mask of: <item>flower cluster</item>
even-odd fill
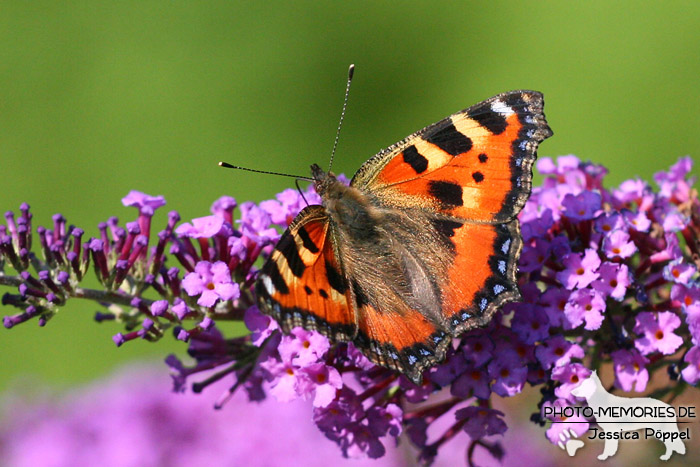
[[[279,404],[272,400],[259,404],[249,404],[242,392],[231,400],[226,413],[211,410],[212,399],[209,395],[175,394],[168,391],[168,376],[156,368],[132,366],[107,379],[73,391],[61,399],[35,394],[29,398],[26,393],[12,392],[0,402],[0,457],[4,466],[73,466],[136,467],[216,465],[233,462],[237,465],[256,466],[287,465],[292,452],[296,465],[350,465],[332,443],[328,443],[309,418],[309,406],[303,402]],[[380,464],[370,459],[351,466],[386,467],[403,465],[401,451],[391,448]],[[260,446],[270,446],[263,454]]]
[[[617,391],[644,391],[653,371],[666,371],[668,383],[653,395],[670,399],[700,380],[700,202],[688,176],[693,162],[688,157],[654,177],[658,190],[640,179],[627,180],[612,190],[603,187],[605,168],[568,156],[555,160],[541,158],[536,167],[544,177],[520,215],[523,244],[519,280],[523,300],[504,306],[486,327],[468,332],[455,341],[444,362],[427,371],[420,386],[392,371],[372,364],[351,343],[331,345],[324,336],[298,328],[283,336],[276,323],[257,309],[252,289],[261,259],[269,255],[281,232],[307,203],[319,203],[317,193],[286,190],[270,201],[238,204],[228,196],[215,201],[211,215],[175,227],[180,218],[174,211],[149,250],[152,212],[165,202],[133,191],[123,202],[139,208],[139,218],[122,228],[114,218],[99,226],[100,236],[82,243],[83,230],[71,227],[57,214],[52,230],[38,227],[41,259],[31,252],[31,213],[25,204],[17,217],[7,212],[7,226],[0,226],[0,267],[7,263],[17,274],[0,271],[0,284],[17,288],[3,297],[3,303],[20,308],[21,313],[4,317],[6,328],[37,317],[42,325],[71,297],[90,297],[108,306],[96,319],[122,322],[127,330],[114,336],[118,345],[139,338],[157,340],[171,326],[177,338],[187,342],[194,364],[187,366],[174,356],[168,356],[176,391],[184,391],[191,377],[198,378],[191,387],[197,393],[215,381],[231,381],[215,405],[221,407],[241,388],[257,402],[270,395],[280,401],[311,399],[315,425],[349,457],[380,457],[402,433],[419,449],[421,460],[430,462],[444,444],[463,431],[470,437],[469,459],[477,446],[496,457],[502,456],[502,446],[485,438],[506,432],[503,414],[492,406],[492,393],[505,398],[519,394],[527,384],[541,387],[542,398],[531,420],[547,427],[547,437],[556,445],[563,430],[587,431],[587,423],[569,424],[561,418],[546,420],[542,408],[575,406],[572,390],[596,368],[612,367]],[[214,323],[225,320],[243,321],[251,333],[227,339]],[[94,291],[79,286],[91,262],[103,288]],[[434,436],[437,419],[451,421]]]

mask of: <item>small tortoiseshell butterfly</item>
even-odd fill
[[[261,310],[278,321],[285,333],[298,326],[325,334],[331,342],[350,341],[374,363],[400,371],[419,384],[423,370],[442,360],[451,339],[467,330],[486,324],[499,307],[520,297],[516,282],[517,264],[522,244],[517,216],[530,195],[533,164],[539,143],[552,134],[543,114],[543,97],[539,92],[521,90],[500,94],[433,124],[382,151],[364,163],[347,186],[315,164],[311,166],[315,189],[322,199],[322,205],[309,205],[294,219],[261,270],[255,288]]]

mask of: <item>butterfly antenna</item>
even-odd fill
[[[303,180],[313,182],[314,180],[313,178],[282,173],[252,169],[233,165],[222,161],[217,164],[221,167],[242,170],[252,172],[264,174],[268,174],[289,177]]]
[[[354,64],[350,64],[348,71],[348,76],[345,93],[344,101],[339,123],[337,130],[335,139],[330,159],[329,167],[328,171],[330,172],[332,165],[335,152],[338,144],[340,132],[343,122],[348,100],[351,82],[352,82],[354,71]]]
[[[299,185],[299,179],[296,179],[295,182],[296,187],[299,193],[307,206],[309,206],[309,203],[305,197],[305,196],[302,190]]]

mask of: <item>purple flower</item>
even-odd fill
[[[326,353],[330,347],[328,339],[319,333],[314,331],[308,331],[302,328],[297,327],[292,330],[290,336],[284,336],[278,348],[278,350],[283,361],[290,362],[297,366],[301,367],[318,362]]]
[[[502,418],[505,414],[497,410],[483,407],[470,406],[459,410],[455,414],[456,420],[466,420],[464,424],[463,429],[469,436],[472,440],[480,439],[484,437],[498,434],[502,434],[508,429]]]
[[[670,282],[674,282],[682,284],[688,284],[697,271],[696,267],[694,265],[686,263],[682,258],[678,258],[665,266],[663,273],[666,280]]]
[[[305,374],[306,378],[298,380],[301,387],[296,391],[303,395],[315,391],[315,394],[313,403],[314,407],[327,407],[336,397],[337,390],[341,389],[343,385],[342,378],[338,370],[322,363],[317,363],[307,366],[301,370]]]
[[[233,219],[232,217],[233,211],[237,206],[237,202],[234,197],[228,196],[222,196],[213,203],[209,211],[214,215],[223,218],[225,222],[230,223],[228,224],[233,225]]]
[[[279,329],[278,323],[269,316],[262,314],[256,306],[252,306],[245,311],[244,322],[246,326],[251,332],[251,337],[253,345],[260,346],[269,337],[270,337],[275,330]]]
[[[681,372],[682,377],[688,384],[697,385],[700,380],[700,346],[694,346],[686,353],[684,360],[687,364],[687,365]]]
[[[519,355],[513,349],[505,349],[496,353],[494,358],[488,366],[489,376],[495,380],[492,386],[493,393],[494,392],[502,397],[507,397],[512,396],[521,392],[527,377],[527,368],[523,363]]]
[[[245,202],[240,205],[241,218],[238,222],[240,223],[240,230],[253,242],[259,245],[265,245],[274,243],[278,241],[280,237],[280,233],[275,229],[270,227],[271,221],[269,214],[257,205],[251,202]]]
[[[384,406],[374,406],[367,411],[367,415],[368,425],[376,437],[381,437],[387,434],[394,437],[398,437],[402,431],[403,410],[396,404],[391,403]]]
[[[217,215],[208,216],[192,219],[192,224],[188,223],[183,223],[175,229],[175,233],[180,237],[199,238],[210,238],[218,234],[222,229],[224,225],[224,218]]]
[[[166,300],[157,300],[151,304],[150,308],[151,312],[154,316],[163,316],[167,311],[170,303]]]
[[[700,345],[700,302],[696,302],[684,307],[686,316],[686,321],[691,336],[691,340],[694,345]]]
[[[326,407],[317,407],[314,411],[314,420],[320,429],[328,438],[337,442],[345,456],[355,458],[366,456],[373,459],[383,456],[386,449],[376,433],[383,432],[382,428],[386,428],[389,434],[397,431],[390,428],[394,424],[390,421],[383,421],[377,426],[370,425],[370,420],[364,417],[365,412],[356,394],[349,389],[343,388],[339,393],[337,399],[333,401]],[[392,417],[401,416],[387,407],[387,412],[383,413]],[[370,410],[367,415],[371,414],[375,420],[377,415]]]
[[[557,273],[556,277],[567,289],[571,290],[575,288],[585,288],[592,282],[598,278],[599,274],[597,271],[601,263],[598,253],[592,249],[586,249],[583,257],[578,253],[572,253],[566,256],[563,260],[564,270]]]
[[[670,168],[668,172],[659,172],[654,175],[654,179],[659,186],[661,196],[668,198],[674,198],[681,203],[685,201],[689,198],[690,184],[685,179],[688,173],[692,170],[693,162],[691,157],[687,156],[682,158]]]
[[[584,356],[584,351],[579,345],[568,341],[562,336],[557,335],[550,338],[537,347],[535,351],[536,356],[543,368],[548,369],[557,366],[568,364],[572,358],[582,359]]]
[[[219,298],[224,301],[237,299],[240,294],[238,283],[233,283],[230,272],[226,264],[220,261],[213,263],[206,261],[200,261],[195,267],[195,271],[186,275],[182,282],[183,287],[190,296],[195,296],[200,295],[197,301],[200,306],[210,307],[214,305]]]
[[[624,215],[625,220],[630,227],[640,232],[648,232],[651,225],[651,221],[648,217],[646,213],[643,211],[636,212],[632,211],[624,211],[623,215]]]
[[[445,387],[449,385],[469,367],[465,356],[461,353],[455,353],[448,356],[444,362],[431,368],[429,375],[429,380],[441,387]]]
[[[683,343],[683,339],[672,332],[680,326],[681,322],[679,317],[673,312],[640,312],[636,318],[636,324],[634,328],[634,332],[641,336],[635,342],[635,346],[642,354],[646,355],[658,351],[665,355],[672,355]]]
[[[546,312],[541,308],[532,304],[524,303],[517,306],[511,323],[511,327],[524,343],[533,344],[546,338],[549,334],[549,321]]]
[[[632,203],[636,203],[640,210],[647,210],[650,204],[650,189],[648,184],[644,181],[638,178],[623,181],[618,188],[613,190],[613,195],[615,199],[620,205],[625,207]]]
[[[310,389],[311,385],[309,381],[305,381],[306,375],[298,368],[289,363],[280,362],[271,358],[260,364],[265,371],[270,374],[270,387],[268,392],[281,402],[288,402],[296,399],[303,395],[304,399],[311,391]]]
[[[531,272],[540,270],[549,256],[550,252],[550,243],[543,239],[538,238],[534,246],[526,245],[523,250],[519,263],[519,270],[525,272]]]
[[[683,230],[688,224],[690,220],[689,217],[677,209],[674,205],[667,202],[659,202],[654,210],[654,214],[657,218],[662,219],[661,225],[666,232],[678,232]]]
[[[303,198],[299,191],[292,189],[287,189],[276,195],[276,200],[268,200],[260,203],[260,207],[269,214],[272,222],[283,227],[287,227],[301,210],[308,205],[321,204],[321,200],[312,187],[304,193]]]
[[[633,255],[638,250],[634,243],[630,241],[630,237],[627,232],[620,230],[614,230],[605,236],[603,243],[603,250],[608,258],[612,259],[617,258],[627,258]]]
[[[594,218],[596,214],[601,208],[601,197],[598,192],[585,191],[575,195],[571,194],[567,194],[562,201],[562,205],[564,208],[564,214],[569,218],[576,221],[586,220]]]
[[[571,292],[570,292],[564,288],[550,287],[542,295],[540,302],[548,316],[551,327],[562,327],[565,323],[568,325],[564,311],[569,299]]]
[[[580,412],[573,411],[573,417],[557,416],[551,426],[546,432],[546,436],[551,443],[556,445],[562,441],[562,432],[571,430],[575,433],[576,437],[580,437],[590,429],[586,419],[582,416]],[[565,413],[565,409],[572,406],[564,399],[557,399],[553,402],[547,400],[542,407],[542,413],[548,413],[544,411],[550,410],[554,413],[561,414]]]
[[[615,372],[615,385],[625,391],[632,391],[633,387],[636,392],[644,392],[649,379],[649,375],[646,366],[650,361],[642,355],[635,349],[627,350],[621,349],[610,354],[613,360]]]
[[[493,356],[494,344],[488,335],[484,333],[477,333],[475,332],[465,336],[462,341],[461,350],[466,361],[472,363],[475,367],[480,367],[490,360]]]
[[[604,296],[609,296],[618,301],[622,301],[630,284],[628,265],[608,262],[604,262],[599,269],[599,278],[592,283],[592,287]]]
[[[463,372],[451,385],[451,394],[456,397],[467,399],[471,397],[476,397],[485,400],[489,398],[491,392],[490,387],[490,377],[485,369],[470,368]]]
[[[579,363],[571,363],[560,366],[554,367],[552,371],[552,380],[557,381],[562,384],[555,389],[555,395],[561,399],[571,399],[571,391],[576,387],[584,380],[590,376],[591,371]]]
[[[572,328],[579,327],[585,320],[585,330],[595,330],[601,327],[603,319],[603,312],[605,312],[606,306],[605,300],[597,291],[590,289],[581,289],[573,292],[570,297],[565,307],[565,314],[569,323]]]
[[[610,213],[604,213],[596,217],[594,223],[594,227],[597,232],[601,233],[606,234],[610,232],[624,228],[625,225],[623,217],[619,212],[612,212]]]
[[[164,206],[166,202],[163,196],[152,196],[132,189],[126,197],[122,198],[122,202],[124,206],[133,206],[139,208],[141,212],[147,211],[151,214],[158,208]]]

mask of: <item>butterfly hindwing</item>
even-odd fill
[[[347,300],[347,285],[334,251],[332,243],[328,238],[329,232],[329,223],[328,216],[322,206],[314,205],[306,208],[298,215],[283,235],[260,272],[256,287],[256,293],[262,310],[272,315],[286,332],[297,326],[312,330],[316,330],[337,341],[350,340],[356,333],[355,315]]]
[[[369,304],[365,304],[358,310],[359,324],[359,331],[354,343],[372,362],[399,371],[417,383],[421,380],[423,370],[444,359],[445,353],[451,339],[448,333],[438,327],[417,310],[407,310],[399,314],[391,313],[382,313]]]
[[[494,97],[453,115],[412,135],[379,153],[363,165],[352,180],[352,185],[375,193],[383,203],[399,207],[428,209],[453,217],[478,222],[506,222],[513,218],[525,204],[531,189],[531,168],[535,159],[538,144],[552,134],[543,116],[543,99],[540,93],[532,91],[512,91]]]
[[[450,220],[435,221],[436,227],[445,235],[445,240],[451,244],[452,260],[446,274],[447,286],[442,289],[442,311],[448,322],[447,326],[451,335],[456,337],[466,330],[486,324],[501,305],[520,297],[516,282],[517,264],[522,244],[518,221],[515,219],[505,224],[481,224]]]

